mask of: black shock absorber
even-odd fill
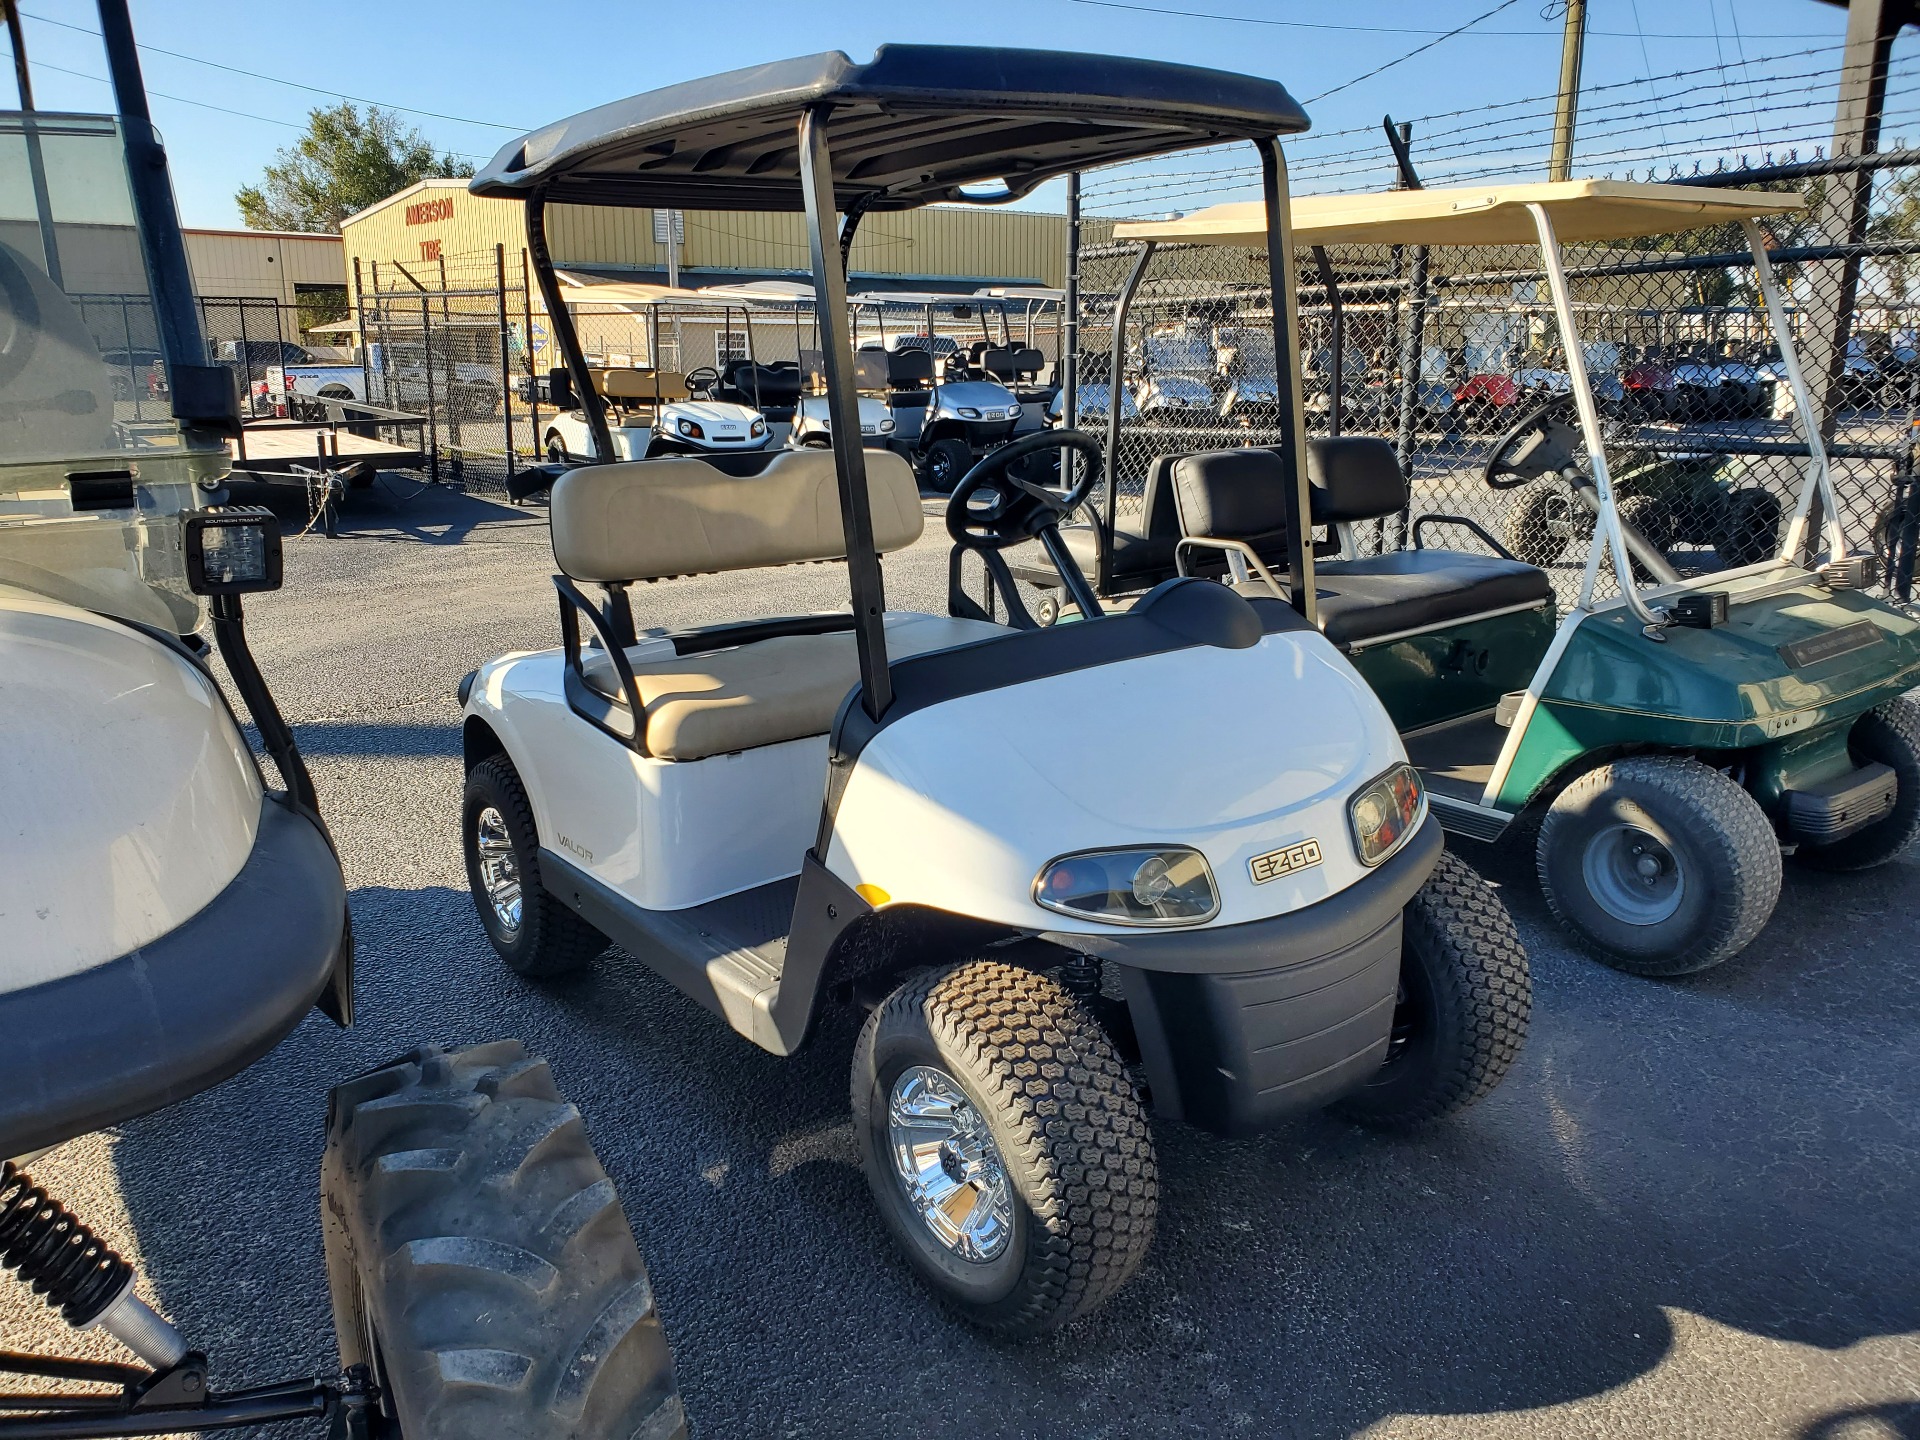
[[[93,1323],[126,1288],[133,1268],[76,1217],[9,1160],[0,1164],[0,1260],[76,1328]]]
[[[132,1293],[133,1267],[11,1161],[0,1162],[0,1263],[15,1273],[76,1329],[100,1325],[157,1369],[176,1364],[188,1349],[176,1330]]]

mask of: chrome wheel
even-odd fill
[[[1597,832],[1588,842],[1582,860],[1583,877],[1591,897],[1609,914],[1624,924],[1654,926],[1670,918],[1679,908],[1685,892],[1685,878],[1677,859],[1663,842],[1635,825],[1617,824]]]
[[[522,918],[523,893],[518,863],[505,821],[498,809],[490,806],[481,810],[476,819],[476,844],[481,880],[495,917],[502,930],[510,934],[518,931]]]
[[[896,1176],[913,1209],[944,1248],[967,1261],[986,1264],[1003,1253],[1011,1240],[1013,1212],[1011,1190],[1004,1165],[983,1116],[952,1077],[935,1067],[920,1065],[906,1068],[892,1085],[888,1108],[889,1139]]]

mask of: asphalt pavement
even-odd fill
[[[690,1413],[703,1437],[1688,1436],[1887,1440],[1920,1433],[1920,859],[1850,878],[1790,869],[1779,913],[1745,956],[1677,984],[1632,979],[1582,958],[1559,938],[1521,853],[1463,847],[1508,900],[1531,951],[1535,985],[1532,1037],[1505,1085],[1482,1105],[1414,1140],[1387,1140],[1318,1116],[1257,1140],[1225,1142],[1173,1123],[1155,1126],[1163,1179],[1158,1237],[1143,1272],[1097,1314],[1042,1344],[1004,1344],[939,1310],[890,1248],[852,1158],[845,1071],[856,1022],[840,1014],[791,1060],[766,1056],[616,951],[580,977],[539,988],[506,972],[482,936],[461,873],[456,681],[487,656],[558,641],[544,515],[387,479],[350,500],[340,539],[288,539],[285,590],[247,601],[255,648],[308,756],[346,865],[360,945],[360,1025],[344,1035],[316,1015],[253,1070],[183,1105],[44,1156],[35,1172],[141,1261],[144,1291],[213,1357],[216,1386],[329,1370],[334,1362],[316,1211],[326,1087],[416,1044],[518,1036],[549,1058],[619,1187],[651,1271]],[[641,624],[714,621],[844,604],[844,570],[831,565],[636,587]],[[926,540],[885,565],[894,605],[942,609],[946,550],[933,520]],[[19,1350],[66,1338],[21,1287],[0,1281],[0,1344]]]

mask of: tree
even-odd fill
[[[473,167],[449,154],[437,154],[421,132],[402,125],[395,113],[370,105],[363,111],[351,102],[311,110],[306,134],[267,166],[261,185],[241,187],[234,198],[244,220],[250,228],[310,232],[337,232],[344,218],[426,177],[469,177]]]

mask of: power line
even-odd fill
[[[1445,38],[1460,32],[1445,32],[1431,28],[1387,26],[1287,20],[1130,3],[1120,0],[1072,0],[1077,4],[1179,18],[1201,19],[1272,27],[1359,33],[1427,35]],[[1785,39],[1829,38],[1826,32],[1756,32],[1753,38]],[[1481,37],[1533,38],[1541,32],[1520,30],[1478,31]],[[1663,39],[1705,39],[1713,37],[1701,33],[1659,32],[1649,37]],[[1632,38],[1634,33],[1590,29],[1589,34],[1617,38]]]
[[[1485,20],[1511,7],[1517,0],[1502,0],[1499,4],[1464,24],[1365,73],[1310,98],[1304,103],[1312,104],[1359,84],[1434,48]]]
[[[146,93],[152,97],[299,131],[306,131],[307,125],[236,109],[149,88]],[[34,60],[33,67],[36,71],[48,70],[105,85],[112,83],[105,78],[42,60]],[[491,157],[449,152],[457,158],[484,161]]]
[[[533,127],[481,120],[435,112],[370,99],[254,71],[145,43],[138,43],[137,48],[142,51],[187,61],[230,73],[316,94],[440,120],[523,133]],[[100,35],[99,31],[21,9],[20,14],[37,22],[96,37]],[[36,62],[36,68],[58,69]],[[290,123],[272,120],[268,123]],[[266,117],[248,116],[257,119]]]

